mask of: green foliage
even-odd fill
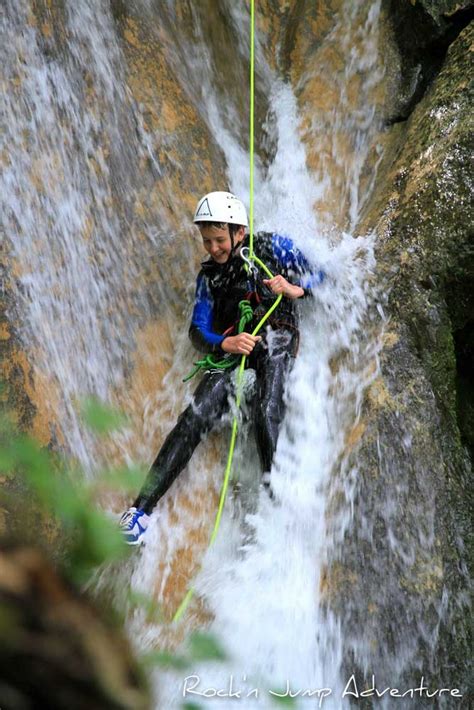
[[[211,661],[224,661],[228,659],[228,656],[215,636],[209,633],[197,631],[191,634],[187,642],[188,648],[187,654],[183,655],[178,655],[167,652],[159,651],[151,651],[141,656],[141,659],[145,665],[150,666],[155,665],[181,671],[191,669],[196,662]]]
[[[41,508],[56,520],[62,531],[64,570],[75,582],[84,583],[97,566],[120,559],[129,553],[116,523],[96,507],[94,496],[95,486],[87,485],[84,472],[42,446],[31,437],[16,430],[12,419],[6,413],[0,417],[0,472],[10,479],[20,477]],[[88,400],[84,406],[85,417],[89,424],[97,433],[102,435],[125,421],[123,415],[93,400]],[[120,479],[125,478],[124,471],[120,470],[101,480],[102,485],[110,480],[118,485]],[[123,485],[130,486],[130,473],[127,478]]]
[[[21,480],[32,495],[28,500],[31,508],[34,501],[60,525],[63,570],[74,583],[82,585],[90,579],[92,574],[99,566],[119,560],[130,553],[116,522],[96,507],[95,498],[97,490],[105,486],[116,489],[129,490],[136,489],[137,479],[142,480],[144,471],[138,467],[121,467],[105,471],[89,484],[84,472],[77,466],[43,447],[31,437],[18,431],[11,417],[3,413],[0,417],[0,472],[11,481]],[[217,639],[209,633],[195,632],[188,638],[186,654],[157,650],[141,655],[140,660],[146,668],[155,667],[182,672],[191,668],[197,661],[225,661],[227,656]],[[81,407],[86,424],[99,436],[104,436],[127,422],[123,414],[89,397]],[[165,619],[159,605],[147,595],[131,590],[127,596],[129,603],[144,610],[147,623],[163,623]],[[186,702],[181,706],[189,710],[195,710],[201,706],[192,702]],[[0,614],[0,627],[10,623],[7,616]],[[5,492],[0,490],[0,494],[6,496]],[[21,490],[22,500],[25,493]]]
[[[142,608],[146,613],[146,622],[151,623],[162,623],[166,621],[160,605],[152,598],[147,595],[132,589],[128,593],[127,597],[129,602],[133,605]]]
[[[142,655],[141,655],[140,659],[145,666],[156,666],[181,671],[188,669],[190,665],[190,659],[186,657],[177,655],[166,651],[155,650]]]
[[[273,689],[273,692],[281,694],[279,695],[270,695],[272,701],[276,704],[280,706],[291,707],[296,707],[296,698],[283,694],[287,691],[285,689],[284,691]]]
[[[96,483],[91,483],[92,490],[99,488],[104,486],[111,489],[127,492],[136,492],[137,486],[137,482],[145,479],[146,471],[142,466],[133,465],[131,466],[121,466],[111,469],[104,470],[98,478]]]
[[[121,412],[104,404],[95,398],[89,397],[84,400],[81,407],[82,416],[87,425],[98,434],[101,435],[109,433],[124,426],[128,423],[128,418]]]
[[[227,659],[226,654],[215,637],[208,633],[197,631],[191,635],[189,639],[190,653],[192,660],[197,661],[205,661],[209,660],[218,661],[223,661]]]

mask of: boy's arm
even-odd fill
[[[321,270],[316,270],[312,268],[304,255],[294,244],[290,238],[274,234],[272,237],[272,243],[274,254],[283,267],[285,272],[291,279],[291,283],[302,287],[303,293],[299,298],[304,298],[311,295],[315,287],[322,283],[325,277],[325,273]]]
[[[225,336],[216,333],[212,330],[213,318],[213,300],[208,288],[206,278],[201,272],[198,276],[197,281],[194,307],[189,332],[189,336],[193,345],[197,350],[207,353],[221,351],[220,346]]]

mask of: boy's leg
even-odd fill
[[[206,373],[196,390],[191,403],[179,417],[173,430],[169,433],[152,466],[138,496],[133,505],[149,515],[157,502],[164,494],[187,464],[203,435],[211,430],[229,407],[228,398],[231,379],[228,371]]]
[[[280,427],[285,413],[284,392],[287,377],[293,365],[298,344],[298,333],[287,330],[272,331],[267,339],[267,348],[259,353],[256,365],[257,379],[257,391],[254,403],[254,424],[256,441],[263,474],[269,474],[273,458],[276,448]]]

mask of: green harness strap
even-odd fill
[[[195,366],[191,373],[184,378],[182,382],[186,382],[191,379],[202,369],[208,370],[213,369],[229,369],[237,365],[239,355],[227,354],[222,358],[216,360],[213,354],[210,354],[194,363]],[[253,311],[250,301],[244,299],[238,303],[240,315],[238,327],[238,334],[242,333],[246,325],[253,319]],[[257,263],[264,272],[271,278],[273,276],[270,270],[266,266],[253,252],[253,243],[251,248],[249,248],[249,259]],[[277,298],[278,303],[272,305],[263,321],[259,322],[253,336],[259,330],[267,318],[273,311],[280,301]]]
[[[200,360],[194,363],[195,367],[189,375],[183,379],[184,383],[191,379],[202,369],[210,370],[211,369],[228,369],[233,367],[238,363],[239,355],[228,354],[217,361],[211,353]],[[238,303],[240,317],[238,327],[238,334],[242,333],[246,325],[253,319],[253,312],[250,301],[244,299]]]

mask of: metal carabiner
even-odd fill
[[[257,267],[250,258],[250,251],[249,247],[242,247],[240,250],[240,255],[253,275],[258,275],[258,269]]]

